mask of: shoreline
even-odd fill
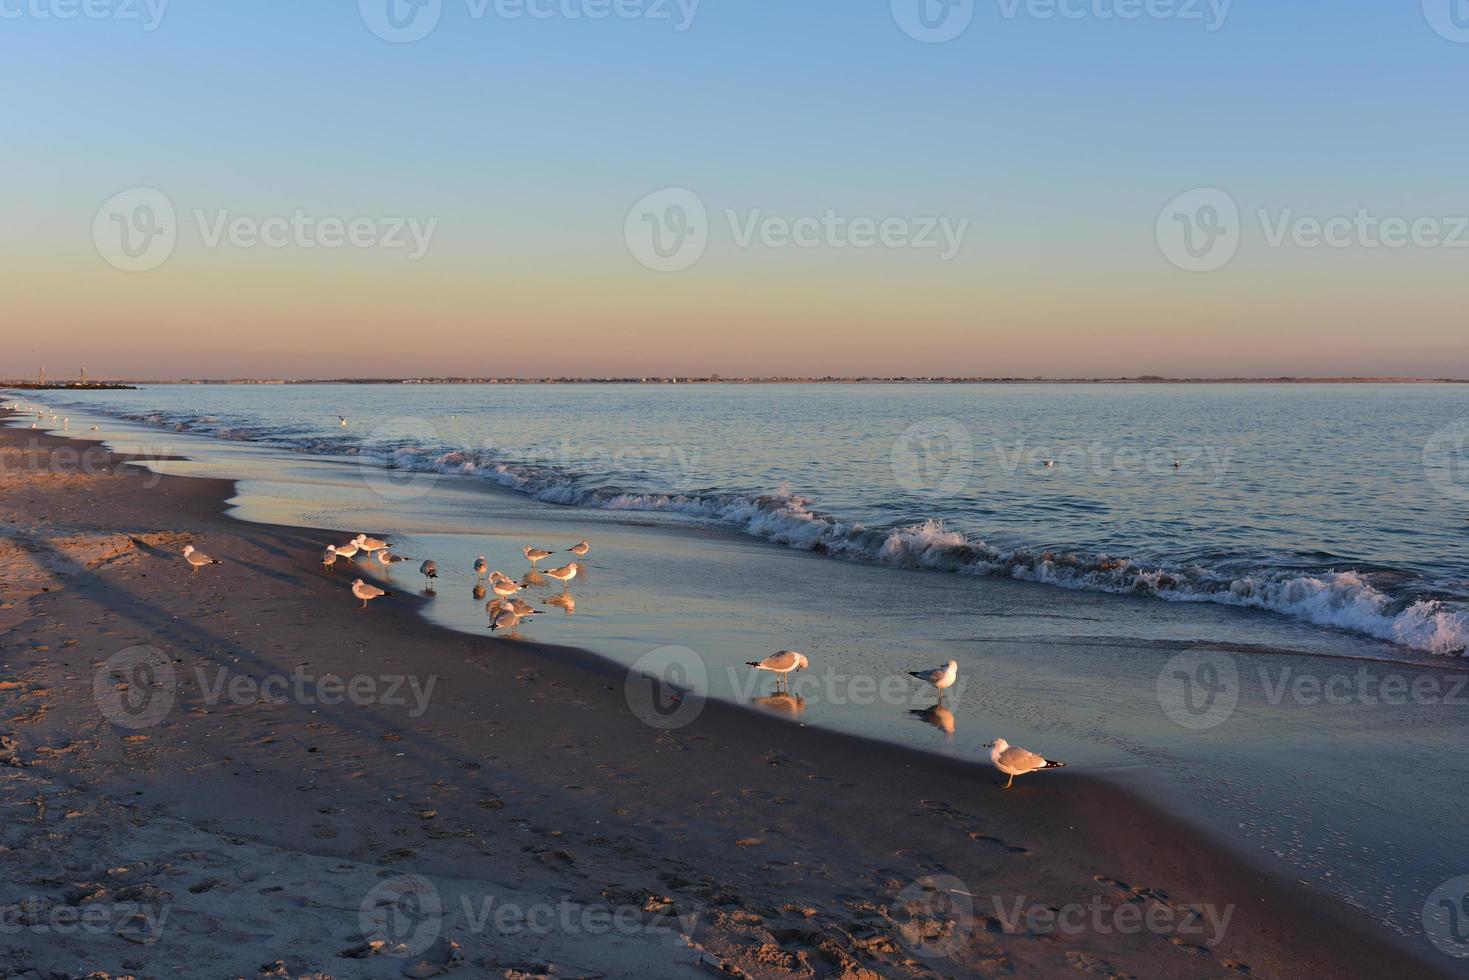
[[[663,866],[640,882],[607,886],[680,891],[659,874],[687,881],[711,906],[696,942],[705,952],[755,975],[797,974],[799,962],[834,963],[846,976],[872,968],[894,976],[914,959],[903,938],[907,921],[895,898],[923,878],[947,875],[982,897],[952,969],[993,971],[1003,962],[1045,976],[1070,974],[1094,960],[1139,975],[1216,976],[1230,962],[1249,966],[1251,976],[1300,975],[1305,961],[1319,976],[1367,976],[1407,966],[1422,975],[1436,975],[1432,965],[1332,899],[1252,867],[1223,843],[1176,822],[1131,793],[1068,771],[999,792],[982,764],[789,723],[772,728],[768,715],[711,700],[687,729],[660,733],[637,720],[622,693],[625,670],[594,652],[530,643],[494,644],[425,622],[413,602],[382,600],[364,615],[341,597],[346,578],[320,574],[316,553],[331,533],[243,522],[226,515],[233,482],[174,476],[157,478],[155,488],[117,486],[115,477],[61,475],[56,493],[44,503],[77,505],[83,492],[116,504],[115,518],[99,526],[94,515],[88,533],[136,542],[95,569],[74,573],[97,604],[119,587],[151,613],[124,617],[176,642],[222,615],[249,641],[218,636],[187,652],[214,665],[239,656],[282,670],[262,649],[308,652],[312,665],[345,672],[373,653],[458,674],[423,719],[432,721],[434,743],[476,741],[475,706],[495,703],[502,734],[517,733],[516,745],[479,738],[471,762],[480,768],[445,767],[442,748],[404,770],[392,761],[391,746],[348,731],[357,719],[332,720],[355,759],[386,781],[427,782],[438,771],[447,795],[464,773],[491,769],[507,785],[548,801],[553,814],[576,831],[558,830],[552,841],[583,838],[568,871],[553,844],[531,853],[536,872],[526,878],[552,892],[587,897],[586,867],[594,878],[636,878],[641,861],[600,857],[586,827],[611,823],[641,854],[676,845],[680,866]],[[299,774],[275,771],[280,732],[257,744],[255,704],[171,718],[148,736],[149,806],[281,845],[321,839],[323,851],[338,851],[360,826],[319,839],[300,825],[317,815],[281,811]],[[1182,935],[1008,931],[996,914],[1011,898],[1034,899],[1047,907],[1096,901],[1109,909],[1201,902],[1235,909],[1225,940],[1214,950],[1185,942]],[[220,722],[231,765],[240,766],[227,802],[202,800],[188,779],[169,778],[199,754],[203,731],[194,727]],[[130,784],[138,777],[125,743],[110,726],[77,722],[96,742],[84,765],[104,787]],[[86,668],[68,683],[50,679],[46,697],[50,719],[18,736],[53,729],[63,716],[85,720],[93,680]],[[226,558],[194,578],[177,559],[174,541],[140,530],[186,520],[204,550]],[[452,869],[465,858],[410,831],[450,815],[442,808],[409,824],[414,872]],[[482,807],[459,829],[488,844],[473,858],[507,876],[503,853],[483,826],[512,816],[511,793],[501,807]],[[24,600],[31,617],[0,613],[8,636],[47,615],[60,622],[74,581]],[[350,774],[331,766],[312,769],[313,791],[355,797]],[[355,799],[371,827],[400,818],[403,807]],[[25,435],[50,449],[80,441],[5,428],[0,444],[9,449]],[[276,623],[246,618],[289,620],[294,628],[343,645],[358,644],[348,653],[296,639]],[[402,742],[417,723],[388,719],[383,731]],[[320,969],[341,971],[335,948],[320,948]],[[381,854],[381,842],[357,841],[354,860]],[[774,890],[746,867],[767,857],[761,878],[789,878]],[[28,647],[7,643],[5,660],[15,671]],[[90,653],[111,653],[101,635],[76,643]],[[805,903],[804,911],[783,911],[780,894]],[[640,961],[647,976],[678,965]],[[920,929],[943,927],[945,915],[930,915]],[[313,713],[291,720],[301,738]],[[638,818],[651,796],[657,817]],[[270,827],[270,819],[286,819],[290,832]]]

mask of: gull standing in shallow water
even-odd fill
[[[335,547],[335,554],[340,557],[352,562],[356,555],[360,549],[354,540],[344,545]]]
[[[436,563],[432,560],[425,560],[420,567],[420,571],[431,586],[433,580],[438,577],[438,568]]]
[[[384,540],[367,537],[365,534],[359,533],[354,539],[354,543],[364,552],[372,553],[385,549],[389,547],[388,543]]]
[[[1031,751],[1010,745],[1005,739],[999,738],[986,746],[991,748],[991,761],[998,770],[1008,775],[1009,779],[1004,788],[1010,788],[1015,776],[1037,771],[1065,767],[1065,762],[1049,760]]]
[[[578,564],[574,562],[559,568],[547,570],[544,574],[560,582],[564,585],[568,585],[571,580],[575,578],[578,572]]]
[[[547,551],[527,546],[523,548],[523,553],[534,569],[538,561],[552,556],[552,552]]]
[[[488,571],[488,565],[485,556],[481,555],[474,561],[473,568],[478,578],[484,578]]]
[[[581,558],[586,556],[590,548],[588,540],[583,540],[576,545],[567,550]]]
[[[942,699],[943,692],[954,684],[957,676],[957,662],[951,659],[944,666],[925,670],[908,672],[911,676],[933,685],[939,692],[940,699]]]
[[[748,665],[760,670],[766,670],[776,674],[778,684],[783,680],[788,682],[789,674],[793,671],[806,670],[809,666],[807,656],[795,651],[787,650],[778,652],[760,661],[747,662]]]
[[[213,564],[220,564],[221,562],[197,551],[193,545],[189,545],[184,548],[182,553],[188,563],[196,574],[200,567]]]
[[[362,600],[362,608],[366,609],[370,600],[393,594],[380,588],[366,583],[360,577],[352,583],[351,591],[354,596]]]
[[[501,630],[499,629],[513,630],[518,626],[519,618],[513,610],[506,608],[501,608],[494,616],[490,624],[491,631]]]

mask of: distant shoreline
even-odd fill
[[[1275,384],[1395,384],[1446,385],[1469,384],[1469,379],[1401,377],[1251,377],[1183,378],[1155,376],[1078,378],[960,377],[755,377],[741,378],[668,376],[628,378],[621,377],[411,378],[227,379],[134,379],[106,382],[59,382],[40,385],[32,381],[0,380],[0,387],[18,390],[113,390],[133,388],[140,385],[231,385],[256,386],[303,385],[374,385],[391,384],[414,385],[546,385],[569,384],[689,385],[787,385],[810,384],[854,385],[1021,385],[1046,384],[1091,385],[1160,385]]]

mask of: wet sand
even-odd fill
[[[5,805],[2,975],[105,973],[144,976],[403,976],[449,969],[462,975],[1055,976],[1220,977],[1438,975],[1358,914],[1271,874],[1128,793],[1070,770],[1021,780],[1007,793],[990,767],[807,727],[711,700],[688,727],[660,731],[629,708],[625,670],[581,649],[469,636],[423,622],[411,594],[379,600],[364,612],[346,591],[347,573],[323,574],[316,556],[338,533],[240,522],[224,516],[232,483],[138,473],[96,447],[90,465],[66,464],[54,452],[88,445],[6,428],[0,502],[0,802]],[[260,683],[294,676],[359,680],[372,695],[336,705]],[[109,707],[139,682],[165,710],[149,725]],[[374,907],[428,881],[415,916],[373,915]],[[192,574],[177,553],[188,542],[223,561]],[[163,653],[151,674],[133,670],[143,653],[105,663],[140,644]],[[85,910],[106,927],[70,925]],[[528,914],[495,920],[486,907]]]

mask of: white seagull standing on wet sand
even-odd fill
[[[986,746],[991,748],[990,760],[999,771],[1008,775],[1009,779],[1004,788],[1010,788],[1016,776],[1042,770],[1066,767],[1064,762],[1049,760],[1031,751],[1019,747],[1011,746],[1004,738],[999,738]]]
[[[432,560],[425,560],[420,567],[420,572],[430,584],[438,577],[438,565]]]
[[[515,629],[519,623],[519,618],[513,609],[501,608],[493,617],[489,628],[493,631],[502,629],[511,630]]]
[[[562,567],[548,570],[544,574],[566,585],[575,578],[578,572],[578,564],[574,562]]]
[[[552,556],[552,552],[547,551],[527,546],[523,548],[523,553],[534,569],[538,561]]]
[[[363,608],[367,608],[369,601],[376,598],[393,595],[390,592],[366,583],[360,577],[352,583],[351,591],[354,596],[362,600]]]
[[[748,665],[760,670],[767,670],[777,675],[778,683],[783,680],[788,681],[790,672],[805,670],[810,666],[806,656],[798,652],[790,650],[784,650],[776,653],[760,661],[747,662]]]
[[[410,560],[409,558],[392,554],[389,549],[385,548],[375,552],[374,556],[379,564],[383,566],[390,575],[392,565],[398,563]]]
[[[354,543],[364,552],[373,553],[385,549],[389,547],[388,542],[380,539],[370,538],[360,532],[354,539]]]
[[[193,545],[189,545],[184,548],[182,553],[188,563],[196,574],[200,567],[213,564],[221,564],[221,562],[197,551]]]
[[[505,577],[501,577],[492,581],[491,588],[496,595],[502,598],[507,598],[522,590],[522,588],[519,584]]]
[[[335,547],[335,554],[340,557],[352,562],[354,558],[358,553],[360,549],[355,541],[351,541],[344,545]]]
[[[950,660],[944,666],[930,669],[908,672],[911,676],[933,685],[940,693],[941,698],[943,691],[954,685],[957,675],[957,664],[956,660]]]
[[[325,570],[331,570],[336,562],[338,556],[336,547],[332,545],[328,545],[322,553],[321,560],[323,566]]]
[[[589,551],[590,547],[588,540],[583,540],[576,545],[567,550],[579,557],[585,557]]]

